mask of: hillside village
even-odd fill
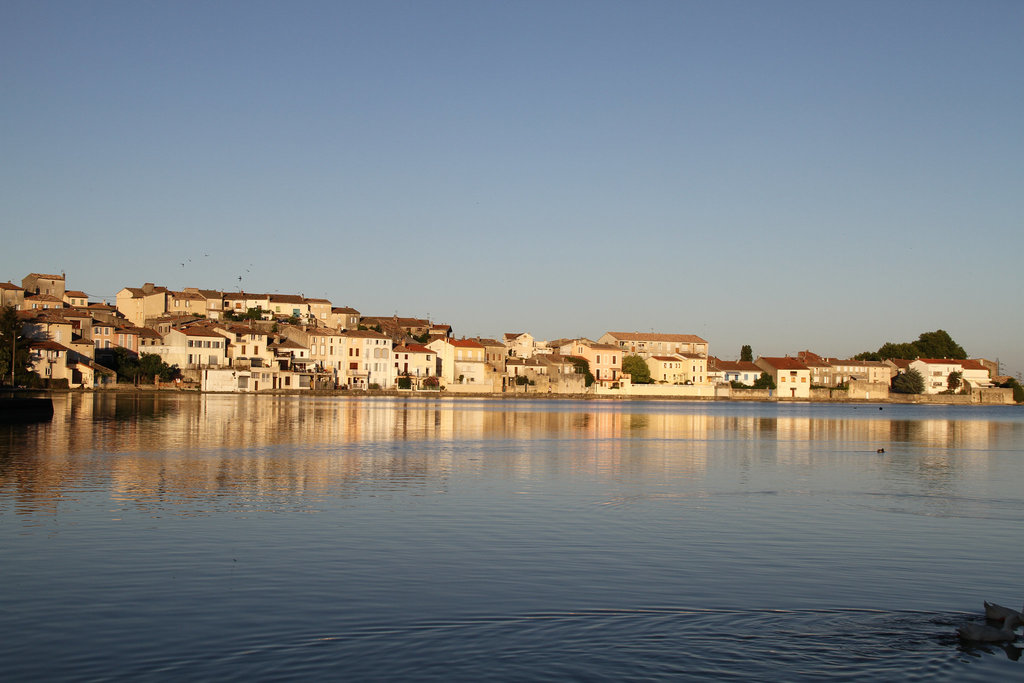
[[[457,337],[450,325],[417,318],[365,315],[355,308],[335,306],[330,300],[296,295],[229,292],[188,287],[178,291],[149,283],[119,290],[114,303],[90,301],[86,293],[68,288],[64,275],[30,273],[18,285],[0,281],[0,307],[13,307],[29,347],[29,364],[44,386],[91,389],[115,385],[119,361],[155,356],[172,370],[163,381],[177,387],[222,392],[249,392],[392,389],[462,393],[578,394],[710,398],[737,397],[757,387],[778,398],[811,399],[836,390],[847,391],[850,398],[883,398],[895,376],[915,369],[924,379],[923,394],[1007,391],[994,388],[999,365],[983,359],[961,360],[931,359],[872,361],[830,358],[804,350],[792,356],[760,357],[747,361],[724,361],[710,354],[709,342],[694,334],[674,333],[607,332],[595,340],[583,337],[542,341],[525,332],[507,332],[500,339]],[[637,366],[624,373],[623,364],[636,363],[635,355],[648,367],[642,384],[633,381]],[[1008,402],[1002,393],[993,402]]]

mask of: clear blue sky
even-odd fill
[[[101,299],[141,282],[323,296],[370,314],[428,315],[469,336],[528,330],[537,337],[598,336],[609,329],[700,333],[719,357],[734,359],[745,342],[762,356],[802,351],[844,356],[943,327],[973,355],[1001,359],[1013,373],[1024,371],[1024,270],[1024,3],[980,1],[742,2],[635,1],[407,2],[60,2],[8,0],[0,11],[0,280],[18,281],[28,272],[66,271],[69,286]]]

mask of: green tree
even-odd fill
[[[920,373],[914,369],[909,369],[907,372],[896,375],[891,382],[891,389],[893,393],[908,394],[921,394],[924,390],[924,379]]]
[[[161,381],[172,381],[180,375],[180,369],[175,365],[167,365],[158,354],[143,354],[137,357],[127,349],[117,346],[110,355],[108,362],[112,370],[116,371],[118,382],[147,383],[153,383],[155,378],[159,377]]]
[[[585,377],[585,387],[589,387],[594,383],[595,379],[589,368],[589,362],[584,358],[576,356],[566,356],[567,359],[574,364],[576,374],[583,374]]]
[[[967,355],[963,348],[953,340],[946,331],[940,329],[933,332],[922,333],[913,344],[919,352],[919,357],[932,358],[966,359]]]
[[[651,377],[649,367],[644,359],[634,354],[623,357],[622,362],[622,372],[631,374],[633,384],[651,384],[653,381]]]
[[[966,359],[967,355],[963,348],[953,340],[947,332],[941,329],[933,332],[921,333],[916,341],[899,343],[887,342],[880,347],[877,352],[863,352],[853,357],[857,360],[872,360],[934,358]]]
[[[762,372],[762,374],[754,381],[753,388],[758,389],[769,389],[773,390],[776,389],[776,384],[771,376],[767,372]]]
[[[1017,403],[1024,403],[1024,387],[1014,378],[1010,377],[1007,381],[999,385],[1002,388],[1010,388],[1013,393],[1013,400]]]
[[[22,322],[18,319],[16,310],[12,305],[4,308],[0,312],[0,385],[12,382],[12,356],[13,358],[13,386],[37,384],[39,377],[37,373],[29,370],[30,364],[30,352],[29,345],[32,341],[24,336]]]
[[[404,371],[398,380],[398,389],[411,389],[412,385],[412,381],[408,371]]]
[[[749,345],[743,345],[741,348],[740,356],[739,360],[741,361],[752,362],[753,360],[752,347]]]
[[[960,387],[962,383],[962,372],[958,371],[953,371],[948,375],[947,382],[947,388],[950,393],[955,393]]]
[[[894,359],[901,359],[912,360],[921,356],[920,352],[913,343],[897,343],[887,342],[880,347],[877,353],[879,360]]]
[[[132,383],[136,382],[140,375],[139,360],[127,349],[123,347],[115,347],[109,355],[107,362],[112,370],[116,373],[118,382]]]

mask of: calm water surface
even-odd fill
[[[979,619],[983,598],[1017,606],[1024,604],[1024,411],[1016,407],[971,407],[643,402],[380,400],[275,397],[74,395],[58,398],[53,423],[0,427],[0,662],[6,680],[263,680],[331,677],[352,680],[908,679],[983,680],[1024,678],[1021,650],[1010,646],[962,647],[954,626]]]

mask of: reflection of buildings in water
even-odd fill
[[[928,419],[930,420],[901,420],[892,422],[893,441],[907,441],[945,448],[961,448],[982,449],[989,448],[992,443],[999,441],[1005,429],[1012,426],[1005,423],[977,420]]]
[[[853,450],[893,449],[898,442],[980,449],[1012,440],[1020,424],[976,420],[934,420],[912,421],[719,414],[714,411],[652,407],[636,410],[628,404],[549,405],[542,402],[521,402],[233,395],[109,393],[58,395],[53,422],[38,429],[15,467],[0,472],[0,482],[42,505],[81,480],[108,481],[118,499],[145,502],[223,495],[234,502],[308,494],[339,495],[365,487],[432,487],[455,471],[541,480],[565,475],[643,481],[707,473],[710,453],[726,448],[741,469],[767,453],[761,448],[766,438],[778,445],[769,455],[779,463],[814,465],[817,457],[835,457],[837,444],[850,443]],[[935,483],[953,476],[956,467],[988,462],[986,451],[916,455],[905,462],[891,457],[876,461],[894,472],[910,471]]]

